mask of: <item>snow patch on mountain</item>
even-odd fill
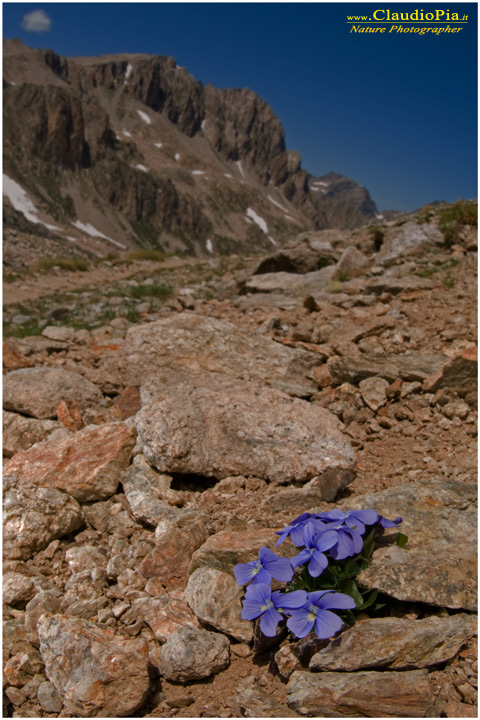
[[[152,122],[150,118],[145,112],[141,110],[137,110],[138,115],[143,119],[145,123],[150,124]]]
[[[252,208],[248,208],[246,212],[246,217],[254,222],[260,227],[262,231],[266,234],[268,233],[268,226],[265,220],[255,212]]]
[[[84,224],[80,221],[72,222],[72,225],[81,231],[93,237],[99,237],[105,239],[110,242],[123,249],[125,249],[125,245],[124,245],[113,239],[107,236],[93,226],[89,223]]]
[[[3,174],[3,193],[10,201],[13,207],[24,215],[26,219],[33,223],[42,225],[51,230],[59,230],[57,226],[51,225],[40,220],[37,216],[37,210],[35,206],[28,196],[24,189],[12,179],[5,174]]]

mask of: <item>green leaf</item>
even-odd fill
[[[397,537],[397,541],[396,542],[397,546],[402,547],[404,547],[408,541],[408,536],[404,534],[400,533],[399,533]]]
[[[374,590],[369,596],[358,609],[360,610],[364,610],[370,607],[374,604],[376,600],[378,595],[378,591]]]
[[[356,559],[357,558],[350,558],[348,562],[347,562],[345,566],[344,571],[347,575],[357,575],[360,571],[357,564]]]
[[[354,581],[348,580],[350,581],[345,582],[342,589],[344,593],[350,595],[354,600],[358,609],[363,603],[363,598],[360,593]]]

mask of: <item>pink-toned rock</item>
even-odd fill
[[[61,607],[59,598],[50,592],[40,592],[27,604],[25,611],[25,629],[29,640],[37,647],[39,643],[37,629],[37,624],[40,617],[46,613],[51,613],[55,614],[60,612]]]
[[[45,548],[53,540],[70,533],[79,528],[83,522],[83,515],[79,504],[70,496],[53,488],[31,487],[20,489],[12,488],[7,491],[4,501],[5,512],[3,530],[4,536],[3,544],[4,558],[14,560],[18,559],[27,560],[36,552]]]
[[[402,672],[369,672],[343,673],[324,672],[317,674],[296,670],[292,675],[287,686],[288,705],[302,715],[318,717],[424,717],[434,702],[427,669]]]
[[[177,630],[182,627],[192,627],[201,628],[198,620],[185,601],[183,592],[179,590],[174,590],[169,593],[156,597],[134,599],[130,610],[121,618],[127,624],[137,621],[141,617],[149,626],[158,640],[163,643]]]
[[[113,407],[113,414],[120,419],[124,420],[136,414],[141,409],[140,394],[138,388],[131,386],[127,386],[115,400]]]
[[[24,452],[17,453],[4,467],[4,475],[15,476],[22,485],[38,485],[54,487],[65,491],[80,502],[91,502],[105,499],[113,495],[118,485],[120,472],[128,465],[132,449],[135,443],[135,431],[124,424],[120,423],[111,423],[96,427],[88,427],[66,438],[35,446]]]
[[[241,641],[250,642],[253,638],[252,623],[241,619],[243,588],[239,587],[232,574],[223,572],[209,567],[199,568],[190,576],[185,594],[188,604],[200,620],[222,632],[229,634]]]
[[[162,534],[158,540],[156,546],[144,559],[140,565],[139,570],[147,578],[157,577],[167,588],[186,587],[188,569],[193,553],[205,542],[209,534],[203,523],[196,522],[183,529],[173,527]]]
[[[371,669],[384,668],[404,670],[421,668],[438,665],[452,659],[462,647],[476,633],[476,617],[461,613],[452,616],[442,617],[433,616],[418,620],[391,617],[370,619],[359,623],[344,632],[313,656],[309,664],[310,669],[324,671],[352,671],[360,669]]]
[[[61,401],[58,406],[56,411],[56,415],[60,423],[69,430],[76,431],[82,429],[85,424],[82,417],[80,406],[76,401],[73,400],[69,402]]]
[[[88,380],[76,372],[71,372],[59,367],[35,367],[11,371],[4,377],[4,386],[3,403],[4,409],[43,419],[56,417],[57,408],[61,401],[76,401],[80,407],[89,407],[97,405],[102,396],[98,389]]]
[[[258,559],[258,550],[263,546],[273,549],[278,537],[275,533],[275,529],[255,529],[243,531],[236,531],[224,530],[209,537],[206,541],[193,555],[189,570],[190,575],[198,568],[208,566],[227,573],[233,573],[234,564]],[[288,543],[284,543],[274,550],[278,555],[292,557],[291,547],[287,548]]]
[[[287,682],[289,678],[295,670],[302,670],[302,663],[293,651],[291,644],[288,644],[281,647],[275,654],[274,658],[276,666],[281,678]]]
[[[157,373],[161,368],[178,366],[211,373],[223,373],[229,376],[268,384],[290,394],[304,397],[312,394],[316,389],[308,378],[309,371],[318,363],[318,356],[305,350],[286,348],[270,339],[240,329],[232,323],[211,317],[206,317],[191,313],[173,313],[168,317],[147,325],[134,325],[128,330],[122,351],[122,374],[126,384],[139,386],[144,378]]]
[[[3,345],[3,356],[2,354],[3,366],[10,371],[33,366],[34,363],[28,358],[20,352],[13,348],[8,342],[4,342]]]
[[[47,675],[62,698],[67,711],[74,716],[87,717],[121,717],[130,716],[142,705],[149,687],[149,679],[147,667],[148,648],[146,641],[139,639],[125,639],[115,635],[112,630],[88,621],[63,615],[47,614],[42,615],[37,626],[40,645],[40,653],[44,662]]]

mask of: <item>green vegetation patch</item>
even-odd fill
[[[172,294],[172,288],[168,286],[159,284],[142,284],[129,288],[129,294],[131,298],[138,299],[149,297],[155,297],[162,300],[168,299]]]
[[[50,258],[44,258],[36,264],[35,269],[40,272],[48,271],[55,267],[59,267],[63,270],[70,271],[79,271],[86,272],[89,268],[89,264],[85,259],[66,257],[54,257]]]
[[[159,262],[164,260],[166,256],[162,251],[155,249],[140,248],[129,253],[128,258],[129,261],[143,260]]]
[[[427,267],[415,273],[418,276],[424,278],[428,278],[441,271],[450,270],[458,265],[459,261],[456,259],[451,259],[445,262],[436,264],[437,265]]]
[[[478,226],[478,206],[476,202],[464,201],[461,201],[441,211],[439,215],[438,226],[444,236],[447,246],[450,247],[461,240],[460,233],[463,226]]]

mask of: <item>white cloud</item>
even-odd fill
[[[44,10],[35,10],[25,15],[22,20],[21,25],[22,29],[29,32],[45,32],[50,30],[52,20],[47,15]]]

